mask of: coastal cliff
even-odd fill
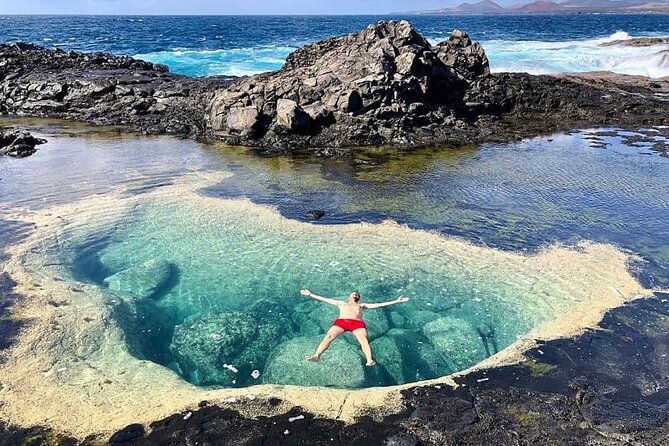
[[[433,46],[406,21],[372,24],[363,31],[310,44],[292,53],[281,70],[242,78],[189,78],[168,73],[167,67],[109,54],[81,54],[23,44],[0,45],[0,110],[3,114],[62,118],[101,124],[126,125],[150,134],[168,133],[217,139],[233,144],[257,147],[270,152],[287,152],[304,149],[328,153],[352,146],[383,145],[408,148],[441,144],[454,145],[514,139],[552,131],[589,126],[634,127],[666,123],[668,82],[602,74],[596,81],[576,76],[539,76],[524,74],[491,74],[484,49],[461,31],[454,31],[449,39]]]

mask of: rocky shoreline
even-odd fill
[[[315,416],[296,406],[279,415],[247,417],[240,412],[273,413],[283,402],[279,399],[238,401],[243,408],[238,411],[203,402],[198,410],[176,414],[148,425],[132,424],[103,440],[96,437],[79,440],[38,426],[23,428],[0,423],[0,445],[35,444],[70,445],[91,445],[95,444],[128,445],[304,444],[317,445],[384,444],[401,446],[453,444],[470,445],[492,444],[507,445],[561,444],[568,445],[625,445],[666,446],[669,438],[669,363],[666,359],[668,352],[669,294],[656,293],[654,297],[638,300],[609,312],[596,330],[589,331],[574,339],[563,339],[545,342],[526,353],[527,360],[519,364],[471,372],[456,378],[456,388],[444,385],[419,384],[402,391],[404,410],[397,414],[384,417],[370,412],[352,424]]]
[[[599,73],[595,82],[592,76],[539,76],[507,73],[491,74],[484,49],[461,31],[454,31],[448,40],[433,46],[405,21],[372,24],[363,31],[310,44],[292,53],[280,71],[241,78],[189,78],[169,73],[166,67],[108,54],[81,54],[23,44],[0,45],[0,114],[51,117],[101,124],[126,125],[152,135],[164,133],[221,140],[230,144],[256,147],[270,153],[302,150],[330,154],[353,146],[390,146],[408,148],[443,144],[453,146],[490,141],[499,142],[561,130],[583,127],[619,126],[627,128],[666,124],[669,105],[669,81]]]

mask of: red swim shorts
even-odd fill
[[[366,327],[365,323],[361,320],[355,319],[336,319],[333,323],[333,325],[341,328],[347,331],[352,331]]]

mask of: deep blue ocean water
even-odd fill
[[[134,56],[150,61],[168,65],[172,71],[189,76],[243,75],[279,69],[289,53],[300,46],[332,36],[357,31],[380,20],[399,19],[403,17],[373,16],[157,16],[134,17],[114,16],[0,16],[0,42],[23,41],[47,46],[80,51],[101,51]],[[522,71],[534,73],[605,70],[658,77],[669,75],[669,46],[654,46],[642,48],[602,47],[601,42],[640,36],[669,36],[669,15],[596,15],[477,16],[415,16],[407,17],[421,33],[434,42],[446,39],[454,28],[465,30],[476,40],[482,42],[489,56],[493,71]]]

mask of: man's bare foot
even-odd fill
[[[369,360],[371,361],[367,361],[366,366],[371,367],[372,367],[376,366],[376,362],[373,360]]]
[[[307,356],[304,358],[308,361],[313,362],[318,362],[320,358],[320,357],[316,355],[312,355],[311,356]]]

